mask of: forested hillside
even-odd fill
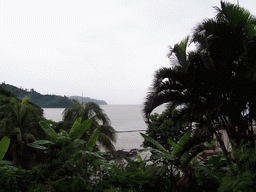
[[[9,91],[13,94],[18,98],[21,99],[26,96],[28,97],[31,102],[43,108],[65,108],[71,105],[72,103],[73,98],[69,98],[66,96],[51,95],[47,94],[48,95],[43,95],[37,92],[33,89],[27,90],[29,89],[18,88],[12,85],[11,85],[3,83],[2,82],[1,87]],[[84,100],[84,102],[87,102],[92,101],[98,104],[106,104],[106,102],[104,101],[100,101],[93,99],[87,98],[89,99]]]

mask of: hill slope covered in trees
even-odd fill
[[[13,94],[18,98],[21,99],[26,96],[30,99],[30,101],[39,106],[43,108],[65,108],[71,105],[72,104],[72,100],[75,99],[82,100],[82,98],[80,97],[72,96],[72,97],[53,95],[48,95],[50,94],[43,95],[37,92],[33,89],[27,90],[29,89],[18,88],[12,85],[11,85],[3,83],[2,82],[1,87],[9,91]],[[84,99],[83,97],[83,102],[94,102],[100,105],[104,105],[108,104],[106,102],[101,100],[91,99],[87,97],[85,97]]]

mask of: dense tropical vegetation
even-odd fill
[[[187,37],[180,43],[171,48],[169,56],[173,65],[169,68],[161,68],[155,74],[154,82],[148,95],[144,107],[145,118],[149,118],[153,109],[161,104],[168,103],[168,111],[179,108],[179,114],[177,120],[186,121],[194,134],[191,140],[190,147],[194,147],[203,142],[212,140],[216,137],[226,158],[230,173],[230,177],[236,178],[237,174],[236,170],[242,171],[245,162],[241,160],[241,156],[229,155],[230,149],[225,146],[221,137],[221,130],[225,131],[231,143],[232,152],[237,151],[245,153],[249,150],[255,149],[255,132],[254,134],[256,92],[255,75],[256,58],[254,53],[256,46],[256,18],[244,9],[236,5],[224,2],[221,2],[221,8],[214,7],[217,13],[214,19],[209,19],[205,20],[195,28],[194,32],[191,37]],[[187,48],[190,43],[194,43],[196,47],[195,51],[188,52]],[[229,186],[225,191],[241,190],[238,186],[234,187]]]
[[[150,152],[151,156],[143,160],[139,154],[136,158],[120,157],[110,161],[105,158],[107,153],[96,150],[98,142],[113,154],[114,148],[113,143],[116,139],[115,131],[103,110],[96,103],[75,101],[64,110],[62,122],[54,122],[44,119],[42,109],[29,101],[26,96],[19,100],[10,92],[0,87],[0,181],[1,191],[150,191],[255,191],[256,175],[255,131],[256,105],[256,54],[256,18],[243,8],[226,2],[221,2],[221,8],[215,7],[216,13],[215,18],[205,20],[195,27],[193,34],[172,47],[169,54],[171,67],[164,67],[156,71],[152,87],[146,98],[143,111],[148,128],[146,134],[140,133],[144,139],[142,152]],[[168,108],[161,114],[151,114],[155,107],[166,103]],[[223,139],[225,132],[232,147],[228,148]],[[197,46],[193,51],[187,51],[191,42]],[[220,149],[213,150],[217,142]]]

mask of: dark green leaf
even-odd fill
[[[167,154],[169,153],[162,145],[152,138],[142,133],[140,133],[143,138],[148,141],[154,144],[158,149]]]
[[[44,121],[40,121],[39,124],[44,131],[53,139],[56,141],[57,137],[57,133],[55,132],[53,128],[52,128]]]
[[[69,136],[71,139],[72,140],[79,139],[84,133],[91,125],[91,120],[87,120],[83,121],[83,123],[79,125],[78,126],[79,121],[78,123],[77,120],[76,121],[72,127],[70,131]]]
[[[1,161],[4,157],[6,152],[7,152],[10,142],[10,138],[6,136],[5,136],[1,139],[0,144],[0,159]]]
[[[95,145],[97,141],[98,140],[99,134],[97,129],[95,129],[89,141],[86,146],[85,150],[91,152],[92,152],[93,148]]]

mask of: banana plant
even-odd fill
[[[189,139],[191,135],[192,131],[190,130],[189,130],[181,137],[177,144],[173,141],[169,139],[168,140],[169,144],[172,146],[173,150],[171,151],[169,151],[162,146],[162,145],[152,138],[142,133],[140,133],[143,138],[148,141],[155,145],[158,149],[151,148],[140,150],[141,151],[147,151],[156,152],[156,154],[153,154],[152,157],[155,158],[164,158],[168,160],[172,160],[173,161],[177,159],[179,154],[183,148],[183,147]],[[187,153],[183,153],[181,157],[179,158],[184,159],[185,159],[187,155]]]
[[[157,153],[152,155],[153,158],[163,158],[169,161],[172,161],[172,163],[178,166],[183,168],[187,167],[188,163],[198,154],[204,150],[204,148],[207,148],[214,144],[216,140],[214,140],[205,146],[206,145],[199,145],[199,147],[195,149],[194,150],[195,145],[192,145],[195,143],[196,139],[191,136],[192,134],[192,130],[188,130],[180,139],[177,143],[169,139],[168,140],[169,143],[172,147],[172,151],[169,151],[166,149],[159,143],[152,138],[142,133],[140,133],[143,138],[148,141],[155,145],[158,149],[151,148],[140,150],[138,151],[148,151],[155,152]]]
[[[60,129],[60,133],[56,133],[54,129],[48,125],[45,121],[40,121],[39,124],[44,131],[50,136],[50,140],[38,140],[34,142],[29,144],[32,148],[33,147],[40,149],[45,150],[49,147],[45,147],[54,145],[62,148],[67,147],[71,145],[75,148],[77,148],[82,145],[86,143],[85,141],[80,139],[84,132],[89,128],[91,124],[91,120],[86,120],[82,122],[81,123],[82,118],[80,116],[74,123],[68,135],[67,131],[61,130]],[[99,135],[97,130],[96,128],[87,144],[85,145],[84,150],[88,152],[92,152],[93,148],[95,145],[97,141]]]

